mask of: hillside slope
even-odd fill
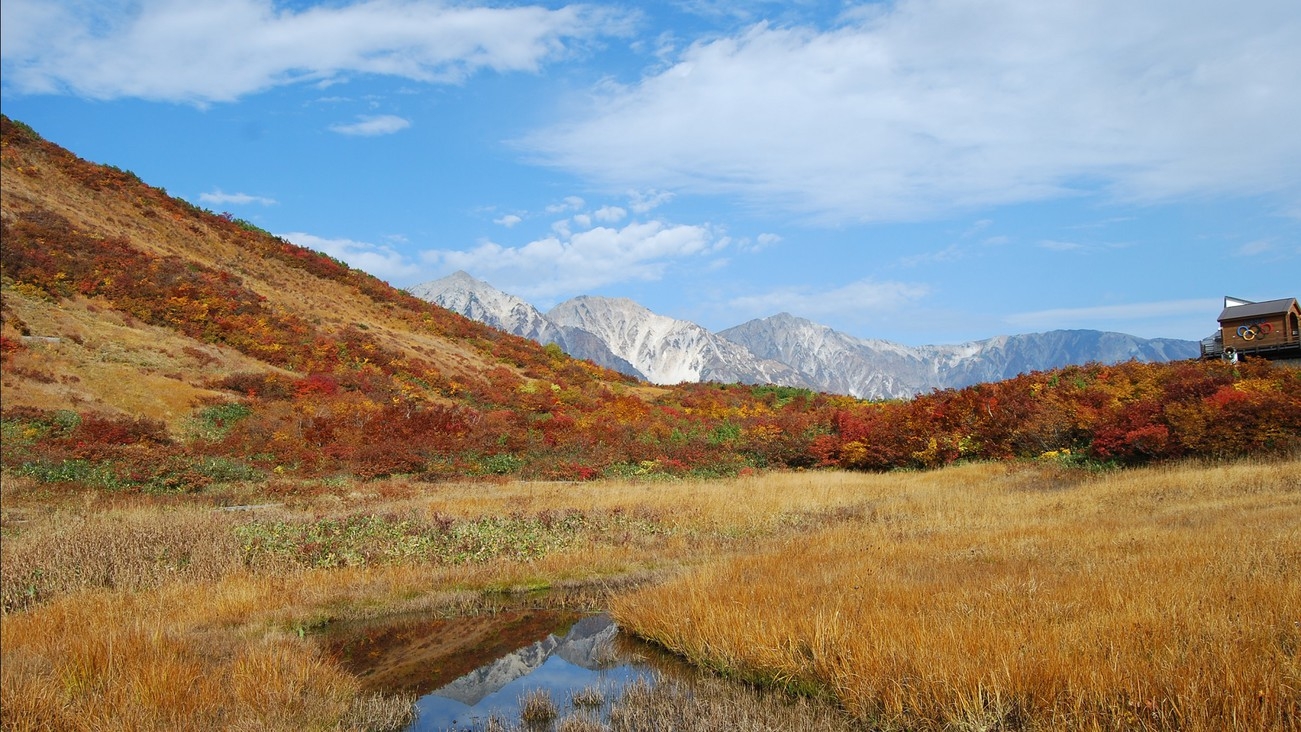
[[[218,396],[211,385],[235,373],[304,374],[378,366],[390,375],[406,375],[413,396],[436,403],[462,402],[465,392],[486,386],[484,373],[505,364],[546,376],[554,358],[535,344],[472,321],[402,293],[367,274],[274,237],[230,216],[212,214],[146,185],[127,172],[82,161],[5,118],[3,136],[4,332],[12,361],[5,378],[5,406],[86,407],[172,420],[183,416],[195,400]],[[627,381],[613,372],[588,368],[580,380],[612,384]]]
[[[791,386],[692,383],[660,388],[452,313],[319,253],[291,244],[232,217],[201,210],[118,169],[88,163],[5,118],[0,133],[0,235],[0,382],[3,386],[3,470],[43,483],[118,490],[191,491],[215,482],[409,475],[425,480],[506,475],[548,480],[640,475],[727,475],[765,467],[928,468],[952,462],[1068,454],[1131,463],[1190,456],[1256,454],[1294,449],[1301,437],[1301,373],[1261,363],[1089,364],[897,401],[872,403]],[[645,343],[676,339],[702,357],[697,362],[665,364],[658,378],[669,381],[712,367],[709,335],[614,302],[577,302],[549,319],[591,333],[624,318],[654,327],[620,347],[630,361]]]

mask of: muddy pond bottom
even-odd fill
[[[611,704],[629,684],[640,679],[653,684],[654,670],[636,643],[620,637],[618,627],[609,616],[534,610],[519,610],[466,618],[408,620],[367,627],[351,627],[329,634],[329,650],[371,690],[415,694],[417,716],[408,731],[482,730],[493,720],[514,727],[533,714],[552,714],[556,720],[575,715],[608,722]]]

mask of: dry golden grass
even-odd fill
[[[458,615],[495,608],[501,589],[556,587],[552,601],[571,608],[613,607],[621,623],[706,666],[834,699],[860,719],[885,728],[1286,729],[1298,727],[1301,632],[1301,462],[1195,465],[1090,476],[1037,466],[975,465],[922,474],[792,473],[707,482],[489,483],[431,485],[393,481],[350,486],[251,512],[213,511],[207,495],[163,499],[90,493],[51,502],[22,481],[6,481],[0,588],[9,599],[38,571],[46,583],[40,602],[0,623],[0,718],[5,729],[212,729],[383,728],[397,723],[404,703],[372,698],[321,651],[314,632],[333,620],[414,612]],[[231,529],[250,520],[303,521],[373,512],[464,518],[569,510],[637,517],[615,533],[593,534],[525,560],[503,557],[452,566],[428,561],[327,569],[248,563]],[[256,502],[256,485],[238,495]]]
[[[837,488],[837,477],[809,475],[713,482],[546,484],[353,485],[284,506],[245,512],[218,512],[195,496],[184,501],[88,493],[52,502],[26,480],[6,480],[4,497],[6,518],[0,588],[11,606],[23,606],[23,592],[39,587],[30,610],[7,614],[1,627],[0,705],[5,729],[66,728],[76,729],[277,728],[344,726],[373,706],[348,677],[320,657],[310,631],[331,619],[416,611],[458,614],[492,606],[480,591],[551,586],[563,589],[558,601],[590,607],[634,577],[642,577],[754,546],[758,537],[791,531],[857,498]],[[405,565],[317,570],[246,567],[231,531],[236,524],[256,519],[291,521],[365,512],[411,511],[465,518],[572,509],[637,514],[630,536],[610,536],[525,561],[504,560],[457,566]],[[396,493],[410,497],[394,501],[383,497]]]
[[[65,512],[25,521],[21,532],[11,530],[0,550],[0,606],[8,609],[23,608],[79,590],[94,588],[137,590],[157,587],[171,581],[215,580],[244,569],[238,541],[233,533],[234,517],[198,507],[163,508],[132,508],[102,512]],[[33,520],[38,526],[25,526]]]
[[[1193,465],[1118,473],[1055,485],[1040,475],[998,465],[975,465],[926,474],[857,478],[872,507],[860,520],[795,537],[763,553],[715,563],[674,581],[614,601],[619,623],[704,665],[742,676],[832,696],[860,719],[886,727],[934,729],[1297,729],[1301,715],[1301,461],[1266,464]]]
[[[474,593],[460,590],[533,577],[533,568],[501,565],[493,567],[467,566],[453,568],[399,567],[302,571],[285,575],[238,575],[214,581],[173,582],[143,591],[84,590],[61,597],[31,611],[7,614],[1,626],[0,725],[5,729],[163,730],[182,729],[385,729],[403,721],[399,703],[363,693],[357,680],[324,656],[312,632],[337,616],[419,611],[442,614],[457,614],[492,608]]]
[[[528,513],[577,507],[605,511],[620,509],[633,510],[656,519],[670,529],[692,533],[719,532],[730,535],[764,533],[808,523],[824,517],[835,520],[839,514],[860,509],[869,498],[862,490],[861,477],[846,473],[802,472],[769,474],[714,481],[656,481],[612,480],[588,483],[511,482],[487,488],[481,483],[451,483],[434,485],[423,489],[417,501],[424,506],[456,516],[494,515],[520,511]],[[373,490],[381,490],[385,484],[379,483]]]
[[[347,719],[353,703],[360,701],[356,681],[322,659],[312,644],[283,630],[236,627],[220,633],[220,625],[259,616],[257,603],[273,602],[266,593],[239,586],[177,584],[158,592],[84,592],[58,600],[36,612],[6,616],[2,629],[4,652],[0,698],[5,729],[133,730],[176,729],[328,729]]]
[[[22,338],[9,322],[16,318],[38,339],[25,342],[26,348],[14,354],[3,375],[6,409],[33,407],[48,410],[67,409],[121,414],[162,420],[178,433],[197,405],[205,401],[228,401],[231,395],[205,388],[204,382],[235,372],[259,372],[273,369],[233,350],[194,341],[167,329],[131,321],[82,297],[55,304],[5,283],[1,294],[12,317],[6,319],[4,335],[15,340]]]

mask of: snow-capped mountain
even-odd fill
[[[959,388],[976,383],[1003,380],[1025,372],[1088,362],[1165,361],[1198,357],[1197,341],[1139,338],[1124,334],[1085,330],[1062,330],[1045,333],[1003,336],[955,345],[907,346],[883,340],[857,338],[816,323],[784,313],[713,333],[694,323],[659,315],[628,299],[583,296],[561,303],[544,315],[530,304],[459,271],[451,276],[412,288],[413,294],[490,325],[544,343],[555,343],[568,353],[658,384],[703,381],[778,384],[866,398],[905,398],[937,388]]]
[[[535,307],[519,298],[496,289],[462,270],[444,278],[417,285],[410,289],[411,294],[463,315],[471,319],[513,334],[545,343],[552,342],[547,340],[553,333],[554,327]]]
[[[1002,380],[1030,371],[1052,369],[1085,362],[1116,363],[1132,360],[1143,362],[1160,362],[1196,358],[1201,354],[1198,342],[1173,339],[1145,339],[1121,333],[1086,330],[1057,330],[1043,333],[1002,336],[975,342],[979,350],[972,357],[957,359],[946,370],[943,386],[958,388],[977,383]]]
[[[880,340],[858,339],[825,326],[783,313],[769,318],[754,320],[721,332],[721,336],[746,347],[759,356],[786,363],[803,374],[810,387],[820,391],[852,395],[861,398],[889,398],[914,394],[932,389],[942,364],[932,359],[941,354]]]
[[[571,356],[592,361],[602,366],[645,380],[647,376],[626,360],[614,354],[599,337],[581,329],[555,324],[532,305],[519,298],[501,291],[463,271],[459,271],[447,277],[414,286],[409,290],[413,295],[495,328],[533,340],[544,345],[554,343]]]
[[[795,370],[784,364],[757,358],[746,348],[720,337],[693,323],[656,314],[629,299],[583,296],[561,303],[546,314],[551,323],[583,330],[600,338],[615,355],[628,361],[653,383],[664,384],[705,381],[804,385],[804,380]]]
[[[856,338],[819,324],[784,313],[767,318],[755,320],[718,333],[762,357],[786,363],[801,372],[814,389],[866,398],[899,398],[940,388],[955,388],[1011,378],[1021,373],[1092,361],[1113,363],[1134,359],[1141,361],[1164,361],[1196,357],[1200,353],[1197,342],[1166,339],[1143,339],[1123,334],[1086,330],[1063,330],[1034,334],[1003,336],[963,344],[910,347],[886,341]]]

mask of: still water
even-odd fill
[[[509,725],[519,725],[522,699],[531,692],[546,691],[555,704],[559,719],[575,713],[608,721],[611,704],[626,686],[639,678],[653,683],[653,671],[634,643],[620,637],[617,625],[606,615],[581,616],[547,611],[518,611],[483,617],[436,620],[417,620],[341,630],[331,639],[332,652],[373,690],[402,691],[418,695],[416,718],[409,731],[482,730],[492,717]]]
[[[651,679],[651,667],[618,656],[614,648],[618,629],[608,616],[600,615],[579,620],[562,637],[551,633],[545,638],[505,656],[421,697],[417,703],[418,718],[409,729],[425,732],[480,727],[492,716],[514,724],[520,720],[520,703],[526,694],[539,690],[548,692],[562,717],[571,712],[594,713],[607,720],[610,704],[624,687],[638,678]]]

